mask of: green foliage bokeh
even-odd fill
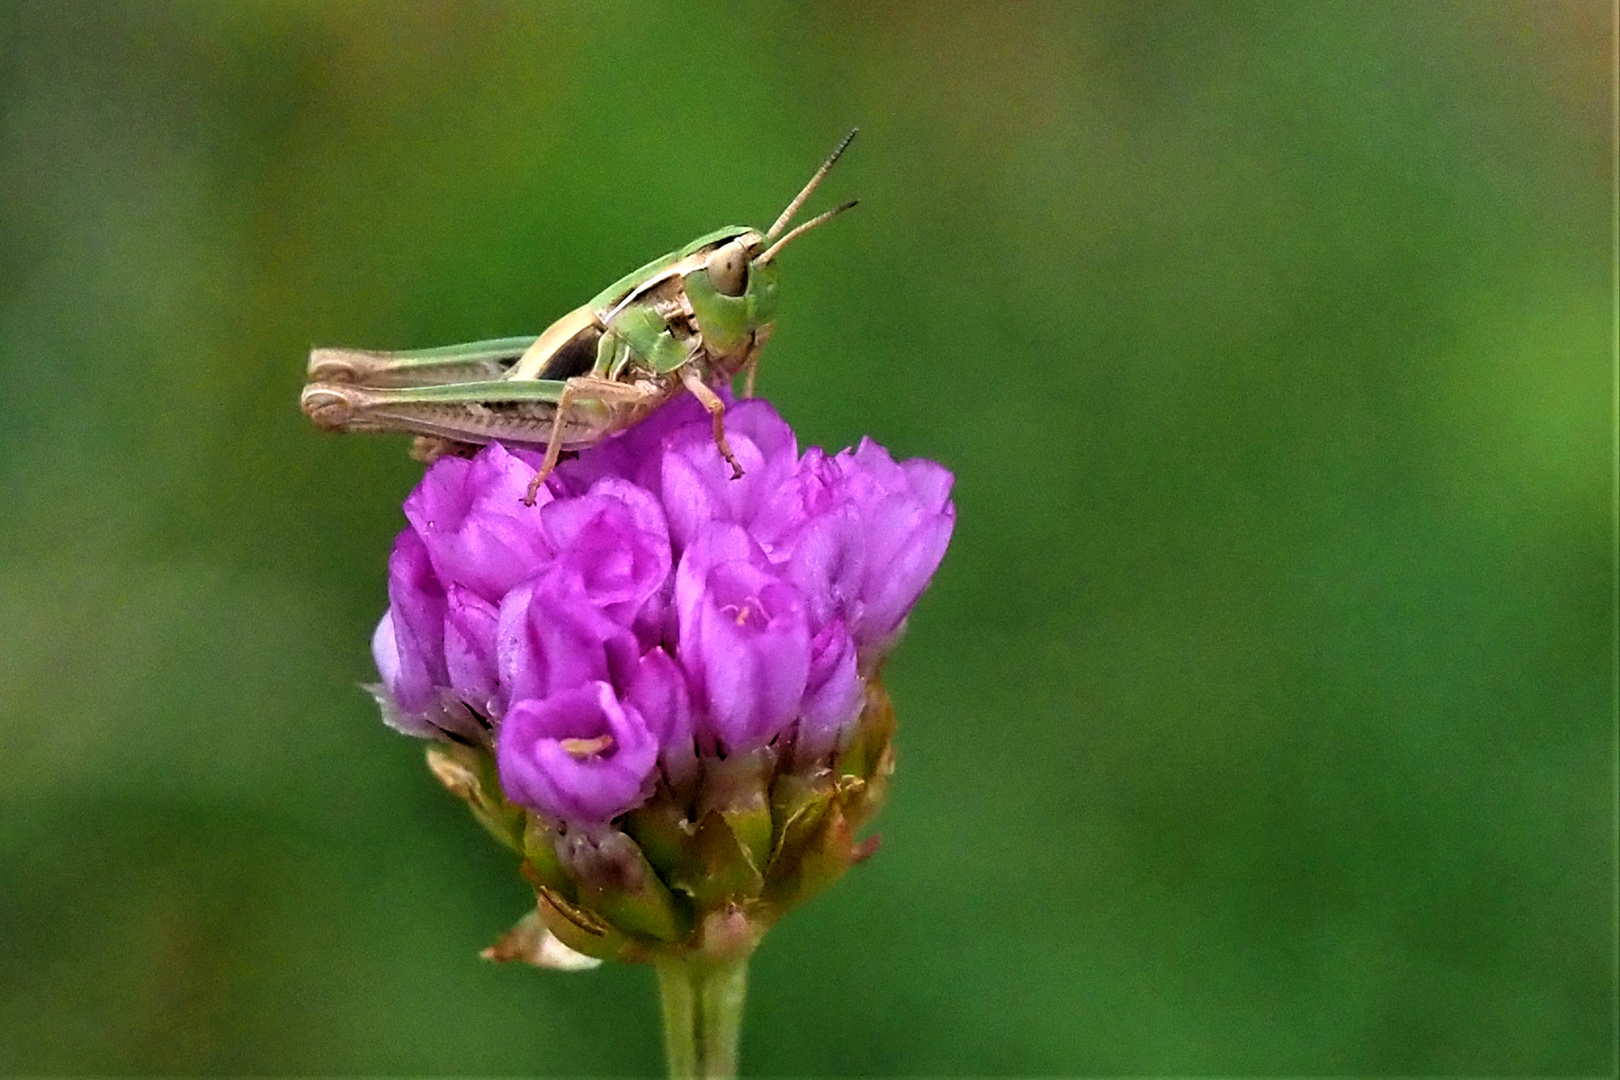
[[[535,331],[628,269],[722,223],[767,224],[847,126],[864,128],[821,202],[858,194],[864,205],[783,257],[783,309],[760,384],[809,446],[873,438],[957,472],[958,535],[889,672],[901,722],[899,773],[879,856],[771,933],[755,963],[743,1053],[749,1071],[780,1074],[1607,1072],[1614,1064],[1609,5],[1602,3],[1118,3],[1078,5],[648,5],[308,3],[0,3],[0,1043],[0,1072],[642,1074],[660,1069],[651,977],[635,968],[568,976],[487,966],[474,954],[520,915],[527,896],[509,861],[424,771],[420,746],[384,730],[362,692],[400,500],[419,475],[400,438],[319,435],[295,406],[311,344],[406,348]]]

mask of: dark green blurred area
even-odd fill
[[[404,348],[535,331],[628,269],[722,223],[767,224],[848,125],[864,128],[818,204],[858,194],[863,207],[784,256],[783,310],[760,384],[809,445],[844,446],[864,434],[957,472],[955,545],[889,672],[902,723],[899,774],[879,856],[771,933],[754,964],[744,1066],[769,1074],[1608,1073],[1615,1067],[1609,5],[1600,2],[984,5],[52,4],[0,5],[0,859],[0,1073],[627,1074],[661,1069],[652,978],[637,968],[570,976],[494,967],[475,957],[528,902],[511,863],[424,770],[420,745],[384,730],[362,692],[400,500],[419,474],[400,438],[319,435],[295,406],[312,343]]]

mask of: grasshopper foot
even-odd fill
[[[681,378],[684,385],[700,402],[710,414],[713,426],[713,438],[720,454],[733,470],[732,480],[740,479],[745,473],[731,449],[725,435],[723,420],[725,406],[721,398],[705,384],[695,367],[687,366],[681,370]]]
[[[533,507],[536,502],[538,491],[548,478],[553,468],[552,462],[545,462],[532,479],[521,501],[526,507]]]
[[[729,445],[724,432],[722,414],[717,413],[713,415],[713,434],[715,443],[720,454],[733,471],[731,479],[735,480],[739,479],[744,475],[744,471]]]

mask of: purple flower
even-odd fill
[[[444,629],[444,655],[449,687],[454,695],[479,715],[490,717],[499,713],[499,687],[495,650],[498,609],[466,588],[453,584],[448,587]]]
[[[578,573],[560,567],[541,578],[513,589],[502,605],[496,631],[497,664],[505,699],[543,698],[589,682],[610,680],[614,659],[622,667],[636,657],[636,644],[625,627],[592,601]]]
[[[435,572],[444,584],[458,583],[487,601],[497,604],[510,589],[546,565],[553,553],[546,531],[536,526],[544,508],[525,506],[522,499],[536,469],[498,444],[489,445],[472,460],[447,455],[434,461],[404,505],[405,515],[424,544]]]
[[[760,399],[731,404],[725,418],[727,438],[746,473],[735,481],[713,444],[710,417],[693,399],[681,397],[636,426],[561,464],[532,508],[521,502],[538,455],[490,445],[472,459],[440,458],[405,504],[408,521],[389,563],[389,607],[372,642],[383,684],[376,691],[389,723],[410,735],[491,742],[507,798],[559,822],[603,823],[637,807],[663,785],[688,793],[705,775],[712,754],[780,753],[797,768],[818,769],[841,753],[866,701],[866,686],[943,557],[954,521],[949,472],[928,461],[897,462],[871,441],[832,457],[815,448],[800,456],[792,430]]]
[[[886,653],[904,620],[943,558],[954,524],[954,507],[949,501],[952,475],[935,463],[919,460],[898,464],[878,445],[865,439],[858,449],[829,457],[816,448],[806,453],[793,477],[773,491],[752,522],[752,532],[808,599],[817,629],[835,617],[844,620],[858,647],[878,658]]]
[[[443,656],[443,639],[446,602],[444,586],[433,570],[425,547],[415,532],[405,531],[397,539],[388,563],[390,607],[374,637],[374,650],[383,681],[403,710],[411,713],[424,712],[435,699],[437,687],[449,684]]]
[[[809,761],[823,758],[837,747],[841,737],[858,717],[864,698],[865,680],[858,672],[857,653],[853,641],[840,620],[827,624],[811,643],[811,657],[806,694],[801,708],[795,753],[800,760]]]
[[[787,577],[800,588],[810,607],[812,624],[818,630],[834,618],[850,619],[857,613],[864,578],[865,540],[858,508],[842,496],[842,478],[830,459],[818,448],[812,448],[804,457],[797,471],[762,504],[750,530]]]
[[[609,684],[593,681],[540,699],[528,697],[511,706],[500,731],[496,752],[501,784],[510,799],[567,822],[606,821],[642,803],[651,792],[660,747],[638,709],[620,701]]]
[[[541,514],[541,527],[557,555],[557,564],[576,573],[590,604],[629,627],[640,617],[656,623],[664,605],[651,603],[668,587],[672,559],[668,525],[661,504],[648,491],[622,479],[608,477],[597,480],[583,496],[553,500]]]
[[[858,515],[864,549],[859,600],[850,629],[859,646],[883,647],[896,633],[943,559],[954,526],[955,510],[948,498],[954,477],[939,464],[919,459],[896,464],[884,448],[864,438],[857,450],[842,452],[832,460],[841,480],[841,495]]]
[[[686,678],[680,666],[661,648],[654,648],[642,656],[630,676],[626,700],[637,708],[648,724],[660,747],[660,760],[665,773],[674,785],[684,788],[694,778],[697,768],[691,704]]]
[[[805,605],[799,590],[779,577],[755,543],[740,526],[716,524],[703,534],[683,555],[676,581],[676,607],[680,630],[679,653],[690,678],[704,721],[699,734],[728,752],[746,751],[765,745],[795,719],[802,704],[810,669],[810,630]]]
[[[727,440],[745,473],[736,479],[719,455],[707,419],[686,425],[667,438],[661,464],[661,494],[671,522],[671,530],[679,548],[692,544],[713,521],[748,525],[772,492],[793,474],[798,456],[794,433],[764,400],[754,399],[734,405],[726,414]]]
[[[389,588],[391,605],[374,632],[372,644],[381,682],[367,688],[379,702],[385,724],[417,737],[442,738],[451,733],[472,740],[483,737],[484,727],[469,708],[469,696],[450,689],[444,650],[446,597],[418,538],[409,531],[401,534],[389,559]]]

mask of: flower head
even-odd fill
[[[814,448],[801,455],[791,428],[761,399],[732,404],[725,417],[728,440],[745,474],[736,480],[714,446],[710,418],[694,399],[682,397],[640,424],[561,464],[530,507],[523,500],[539,456],[491,444],[470,460],[443,456],[404,504],[408,521],[389,562],[389,607],[373,639],[385,719],[404,733],[460,744],[454,752],[486,756],[500,789],[486,793],[467,763],[452,768],[457,786],[498,834],[523,851],[537,879],[560,872],[550,903],[578,902],[611,864],[621,925],[668,937],[676,893],[701,906],[705,895],[786,896],[807,887],[795,867],[818,844],[837,844],[845,863],[853,858],[850,831],[878,800],[891,721],[876,673],[943,557],[954,522],[950,473],[929,461],[896,462],[874,442],[832,456]],[[692,866],[737,862],[723,887],[696,883]]]

